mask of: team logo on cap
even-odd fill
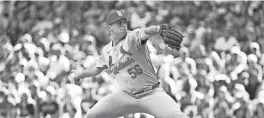
[[[121,11],[117,11],[117,13],[119,16],[123,16],[122,12]]]

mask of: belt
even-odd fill
[[[158,88],[160,84],[160,82],[158,82],[148,87],[147,89],[141,90],[135,93],[128,93],[134,95],[135,95],[143,93],[148,91],[151,90]],[[127,93],[129,92],[124,91]]]

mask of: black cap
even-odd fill
[[[123,18],[127,20],[128,19],[126,15],[125,16],[124,12],[117,10],[113,10],[109,12],[106,18],[107,25],[109,25],[115,22],[116,21],[117,21]]]

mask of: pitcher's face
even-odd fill
[[[122,38],[126,36],[127,34],[127,20],[125,19],[121,19],[115,22],[110,25],[110,32],[112,32],[112,34],[118,37]]]

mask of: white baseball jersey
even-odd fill
[[[158,78],[152,65],[148,50],[147,45],[143,44],[142,46],[140,37],[141,33],[141,29],[136,29],[132,31],[128,31],[126,38],[118,43],[116,46],[113,46],[113,42],[112,41],[105,46],[102,51],[101,57],[100,58],[97,62],[97,67],[101,67],[106,66],[110,69],[114,77],[122,90],[124,90],[128,92],[135,93],[152,85],[157,82],[158,82]]]

